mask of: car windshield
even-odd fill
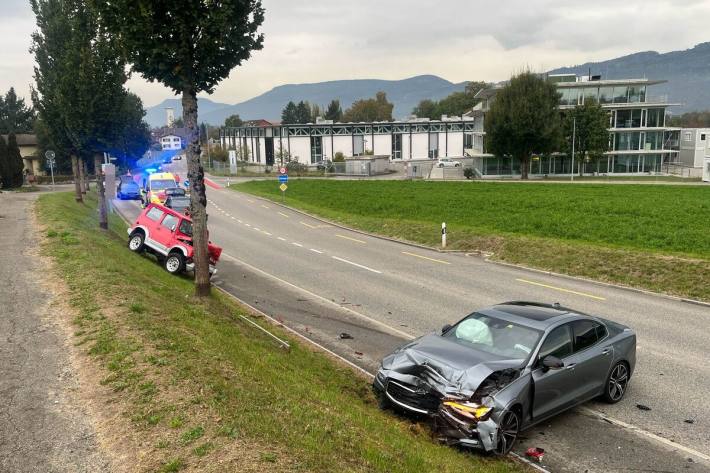
[[[178,196],[176,197],[172,197],[170,202],[172,207],[175,208],[184,208],[189,207],[190,203],[190,198],[188,197],[184,197]]]
[[[154,180],[150,181],[151,190],[161,190],[173,187],[175,187],[175,181],[170,179],[162,179],[160,180]]]
[[[171,188],[166,189],[166,194],[169,195],[185,195],[185,190],[181,188],[175,187]]]
[[[128,176],[124,175],[119,177],[121,183],[124,184],[134,182],[133,178],[132,176]]]
[[[444,338],[451,339],[462,345],[497,356],[508,359],[527,359],[535,348],[541,336],[540,331],[478,313],[473,313],[443,334]]]
[[[179,227],[179,231],[183,234],[187,236],[192,237],[192,224],[190,221],[186,220],[183,219],[180,224]]]

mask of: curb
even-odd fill
[[[582,277],[529,267],[517,264],[494,260],[488,256],[484,256],[482,252],[458,250],[443,250],[425,245],[397,239],[351,228],[341,224],[310,214],[306,212],[272,200],[252,194],[247,194],[260,200],[273,204],[319,221],[339,228],[370,237],[401,244],[416,248],[423,249],[440,253],[463,254],[466,256],[483,256],[485,261],[489,263],[528,271],[540,274],[544,274],[563,278],[575,281],[590,283],[598,286],[607,287],[654,296],[675,301],[706,307],[710,307],[710,302],[704,301],[661,293],[639,288],[589,279]]]

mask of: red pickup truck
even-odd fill
[[[194,271],[192,236],[192,222],[190,217],[159,204],[149,203],[132,226],[128,230],[128,249],[138,253],[145,251],[155,254],[166,270],[172,274],[179,274],[185,271]],[[210,265],[210,275],[216,273],[215,267],[223,249],[209,242],[208,246]]]

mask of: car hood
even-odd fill
[[[428,334],[405,345],[383,360],[383,369],[407,376],[414,376],[424,382],[444,396],[471,397],[479,386],[492,374],[498,371],[512,369],[521,369],[524,363],[523,359],[503,359],[459,344],[436,334]]]

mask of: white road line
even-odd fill
[[[245,226],[250,227],[251,227],[251,225],[247,223],[245,223]]]
[[[358,264],[353,262],[336,256],[332,256],[332,258],[337,260],[369,271],[374,273],[381,274],[381,271],[376,270],[363,265]]]
[[[323,252],[313,248],[312,248],[309,250],[318,254],[323,254]]]
[[[367,316],[356,311],[348,307],[343,306],[329,299],[314,293],[294,284],[284,280],[261,269],[251,265],[233,256],[223,252],[222,256],[232,260],[254,271],[277,281],[282,284],[300,291],[323,302],[327,305],[331,305],[385,329],[390,333],[406,338],[408,340],[414,339],[416,336],[390,326],[380,321]]]
[[[606,300],[606,298],[586,293],[563,288],[542,283],[528,280],[519,278],[516,278],[516,281],[547,288],[559,291],[573,294],[604,301]]]
[[[286,241],[286,239],[282,237],[277,237],[278,239],[282,241]]]
[[[286,214],[284,213],[279,211],[278,214],[286,218],[291,218]]]
[[[254,230],[257,231],[262,231],[257,227],[253,227]]]
[[[580,411],[589,415],[597,417],[610,423],[629,430],[638,434],[652,439],[674,449],[680,450],[688,454],[693,455],[710,463],[710,455],[705,454],[688,447],[682,445],[660,436],[647,431],[641,428],[636,426],[611,417],[603,413],[587,407],[581,407]]]
[[[311,229],[315,229],[316,227],[305,222],[301,221],[299,223]]]
[[[263,231],[261,232],[269,236],[272,236],[272,234],[266,231]]]
[[[242,220],[238,219],[237,218],[238,223],[242,224],[243,223]]]
[[[292,245],[299,247],[303,247],[303,245],[299,243],[295,242],[292,242]]]
[[[267,209],[268,209],[271,207],[262,204],[261,207]]]
[[[366,244],[366,242],[365,241],[339,234],[335,234],[335,236],[341,238],[356,242],[362,244]]]
[[[233,216],[231,216],[231,219],[235,220],[237,219]]]

